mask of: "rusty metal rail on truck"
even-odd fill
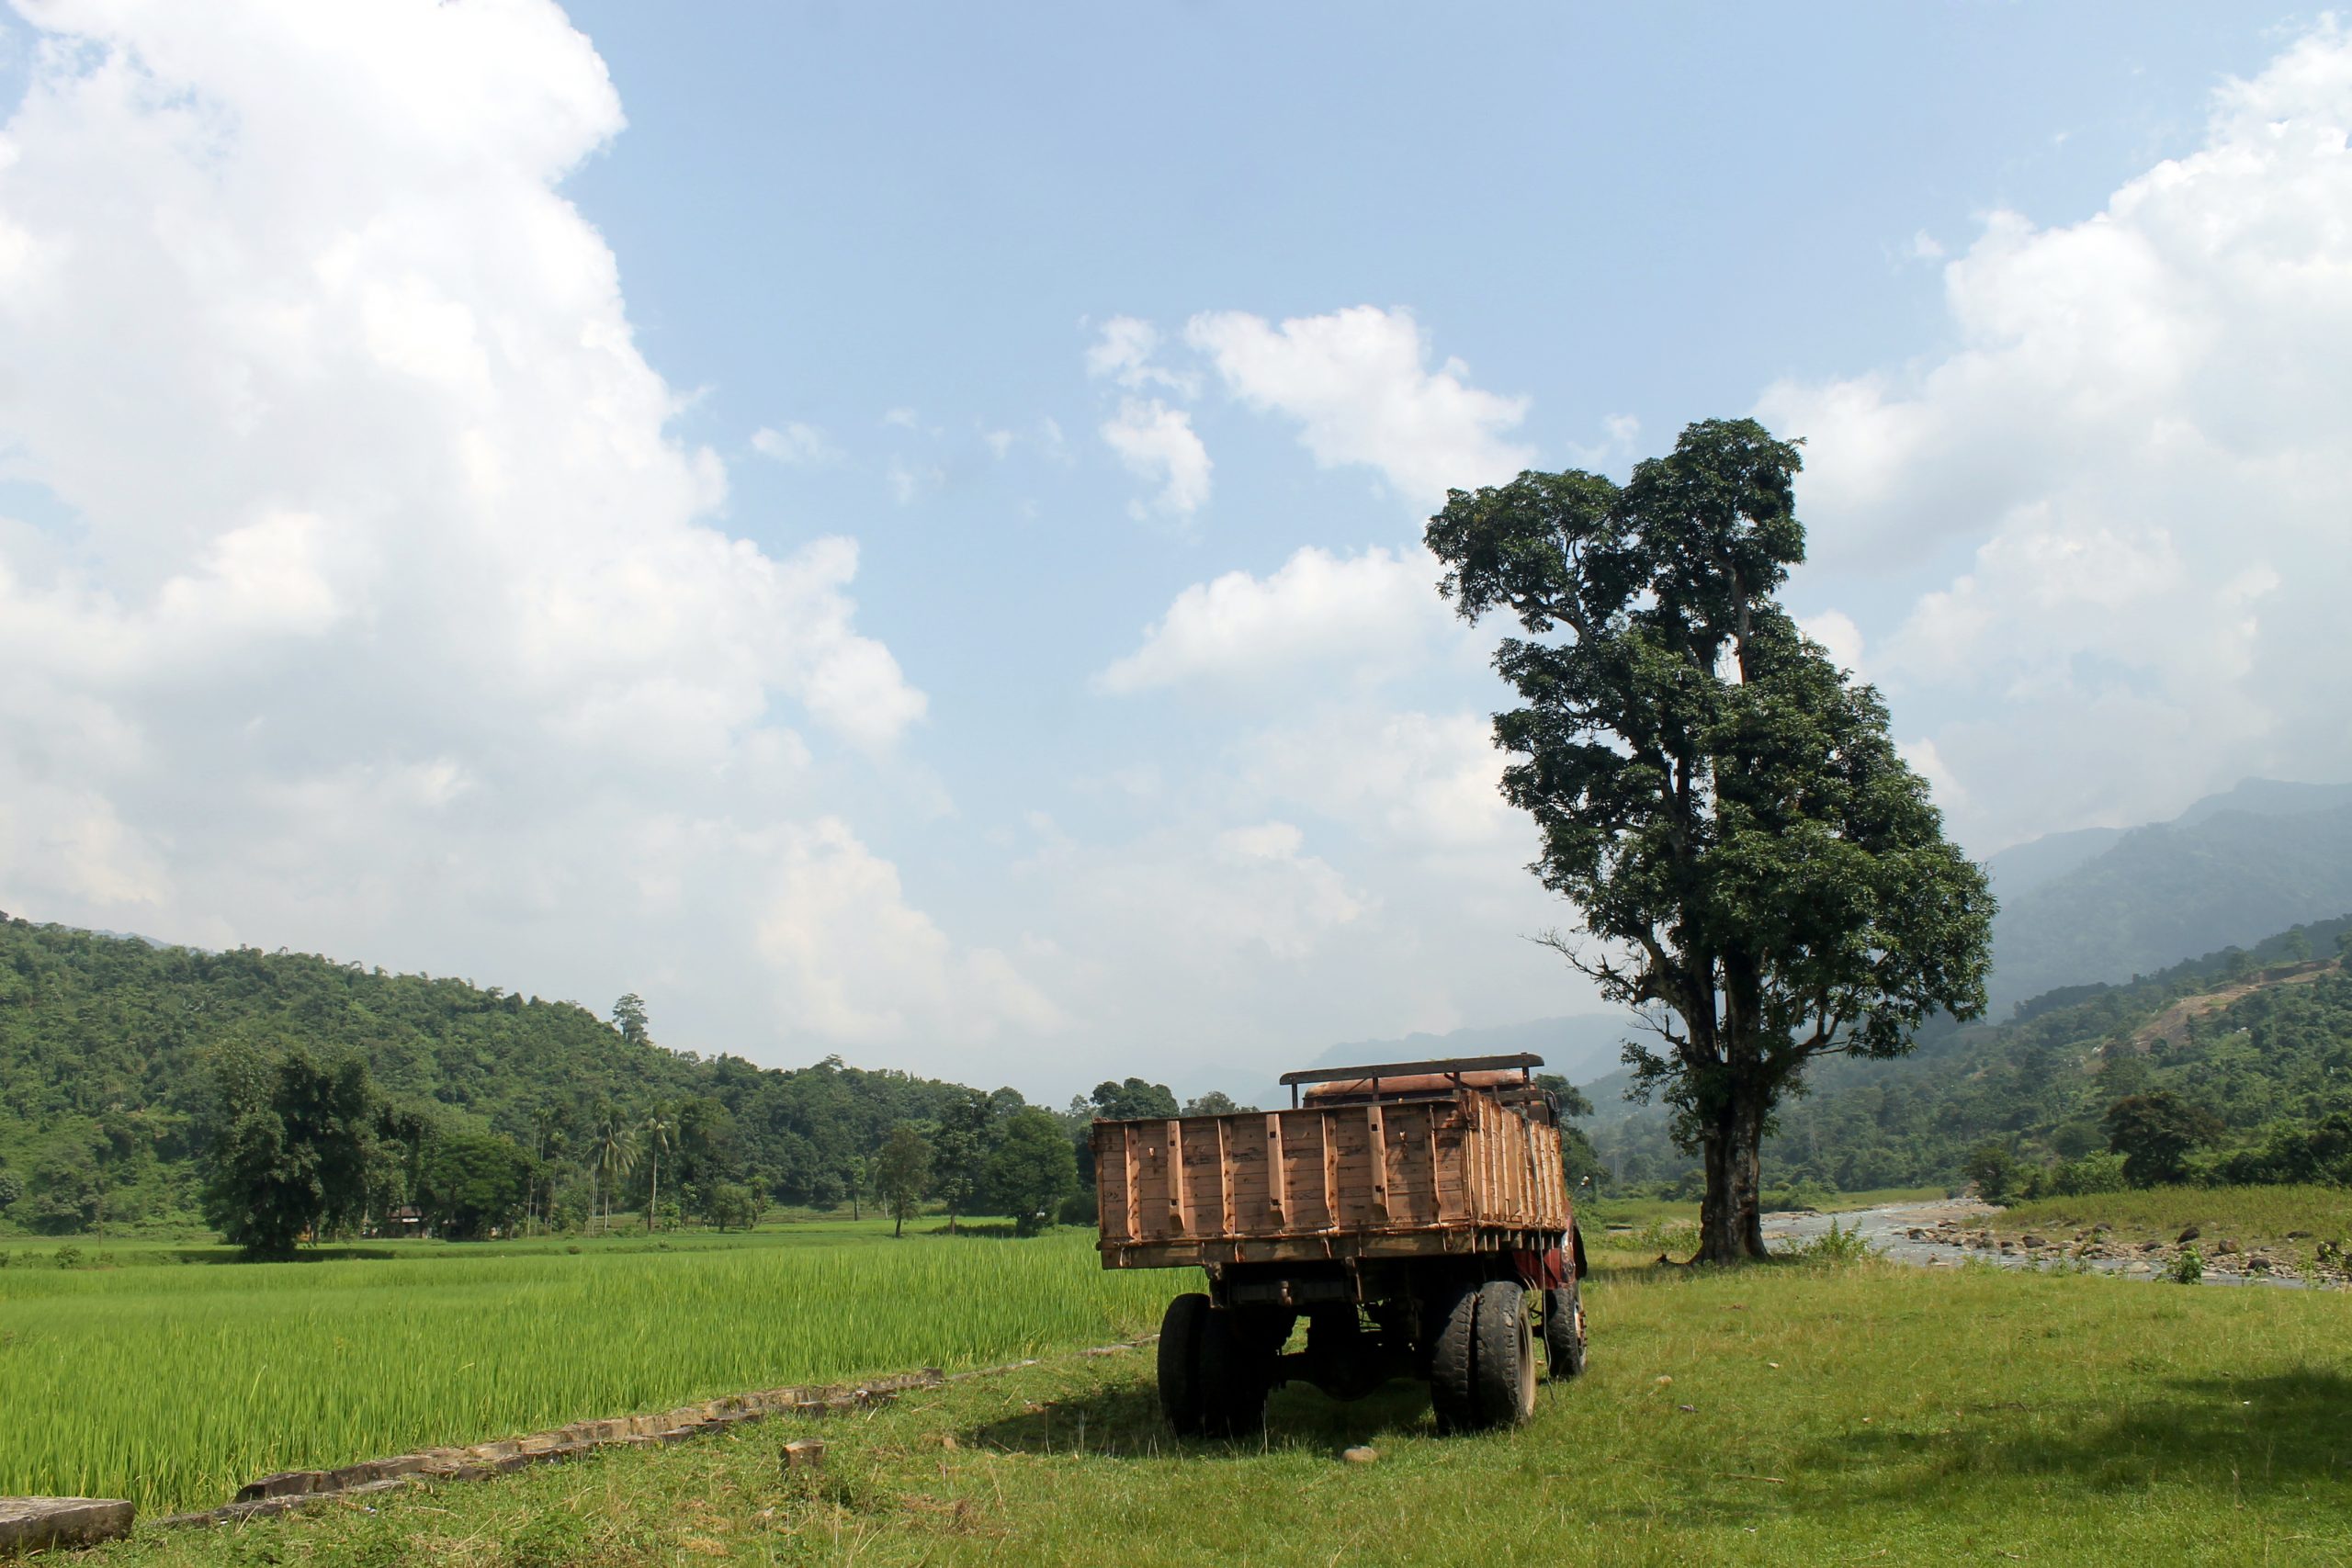
[[[1272,1111],[1096,1123],[1093,1132],[1102,1266],[1109,1269],[1427,1257],[1553,1248],[1571,1224],[1556,1125],[1513,1107],[1540,1093],[1530,1077],[1531,1055],[1315,1070],[1283,1075],[1295,1106]],[[1298,1087],[1322,1085],[1298,1103]]]

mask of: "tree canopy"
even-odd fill
[[[1624,487],[1595,473],[1523,474],[1507,485],[1451,494],[1424,537],[1448,570],[1439,588],[1466,621],[1505,612],[1528,634],[1504,640],[1494,660],[1522,703],[1495,720],[1506,798],[1534,817],[1543,839],[1534,874],[1575,908],[1580,933],[1548,939],[1611,1000],[1641,1010],[1666,1049],[1628,1047],[1638,1082],[1675,1108],[1677,1138],[1706,1161],[1700,1258],[1717,1262],[1761,1255],[1758,1147],[1770,1113],[1816,1056],[1899,1055],[1932,1011],[1967,1018],[1982,1010],[1992,901],[1982,871],[1946,840],[1927,787],[1892,744],[1884,705],[1801,631],[1776,596],[1804,547],[1793,503],[1799,453],[1750,420],[1692,424],[1668,457],[1640,463]]]
[[[894,1235],[903,1235],[904,1221],[930,1189],[932,1179],[931,1145],[917,1127],[902,1122],[892,1129],[875,1159],[876,1190],[894,1219]]]
[[[349,1054],[323,1062],[299,1046],[271,1060],[245,1048],[223,1052],[215,1066],[220,1128],[206,1162],[203,1194],[206,1215],[226,1239],[256,1258],[287,1258],[305,1235],[357,1221],[367,1204],[379,1105],[362,1060]]]
[[[1020,1234],[1031,1234],[1053,1218],[1064,1200],[1078,1191],[1080,1183],[1073,1146],[1061,1122],[1050,1113],[1031,1106],[1013,1111],[1005,1120],[988,1166],[987,1182],[1000,1212],[1013,1220]]]

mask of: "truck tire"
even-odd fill
[[[1273,1352],[1261,1345],[1262,1335],[1250,1332],[1261,1325],[1244,1321],[1231,1310],[1211,1310],[1201,1335],[1198,1365],[1202,1434],[1210,1438],[1251,1438],[1262,1433],[1273,1365]]]
[[[1544,1358],[1548,1381],[1561,1381],[1581,1375],[1586,1366],[1587,1331],[1580,1299],[1579,1281],[1572,1275],[1562,1286],[1545,1291],[1543,1299]]]
[[[1440,1434],[1476,1429],[1478,1424],[1475,1389],[1475,1328],[1481,1290],[1473,1282],[1452,1287],[1432,1303],[1436,1332],[1431,1347],[1430,1370],[1431,1403]]]
[[[1490,1280],[1478,1289],[1475,1318],[1474,1398],[1477,1427],[1492,1428],[1517,1426],[1530,1419],[1534,1410],[1536,1382],[1533,1337],[1526,1288],[1516,1280]]]
[[[1160,1405],[1169,1423],[1179,1436],[1190,1437],[1201,1434],[1204,1416],[1202,1348],[1211,1313],[1210,1300],[1204,1293],[1193,1292],[1174,1297],[1165,1313],[1158,1346],[1158,1382]]]

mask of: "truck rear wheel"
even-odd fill
[[[1430,1379],[1432,1406],[1440,1434],[1473,1429],[1478,1425],[1474,1379],[1476,1319],[1480,1292],[1476,1283],[1459,1285],[1432,1303],[1437,1329],[1431,1347]]]
[[[1572,1275],[1562,1286],[1544,1291],[1543,1300],[1544,1348],[1547,1378],[1554,1382],[1579,1376],[1585,1371],[1587,1337],[1578,1280]]]
[[[1198,1363],[1201,1433],[1211,1438],[1248,1438],[1262,1433],[1277,1343],[1272,1349],[1263,1345],[1261,1323],[1242,1321],[1233,1310],[1212,1310],[1201,1333]]]
[[[1489,1280],[1477,1290],[1475,1323],[1474,1399],[1478,1427],[1499,1427],[1521,1425],[1532,1416],[1535,1404],[1536,1378],[1532,1328],[1527,1306],[1528,1292],[1517,1280]]]
[[[1199,1436],[1204,1419],[1202,1349],[1211,1316],[1211,1303],[1205,1294],[1195,1292],[1176,1296],[1165,1312],[1158,1348],[1158,1384],[1161,1409],[1171,1427],[1179,1436]]]

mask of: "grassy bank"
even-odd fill
[[[896,1409],[821,1428],[832,1450],[821,1476],[787,1482],[775,1458],[788,1429],[770,1425],[670,1449],[609,1454],[501,1482],[376,1500],[376,1508],[261,1523],[238,1532],[147,1537],[118,1560],[163,1565],[272,1561],[333,1565],[743,1562],[1161,1564],[1815,1563],[1854,1562],[2340,1562],[2352,1555],[2352,1298],[2339,1293],[2197,1291],[2088,1278],[1782,1266],[1716,1277],[1623,1265],[1593,1280],[1594,1369],[1580,1384],[1546,1387],[1533,1426],[1517,1433],[1437,1439],[1424,1397],[1408,1384],[1351,1406],[1286,1390],[1262,1445],[1173,1445],[1158,1426],[1147,1355],[1068,1359],[910,1399]],[[1341,1463],[1340,1448],[1373,1444],[1374,1464]]]
[[[1087,1233],[1065,1230],[1034,1241],[923,1235],[891,1244],[885,1225],[874,1224],[684,1240],[525,1243],[477,1249],[412,1244],[284,1265],[167,1266],[69,1269],[10,1266],[0,1279],[0,1494],[128,1495],[147,1510],[220,1503],[243,1482],[277,1469],[343,1462],[427,1444],[468,1442],[730,1392],[906,1369],[993,1362],[1156,1326],[1165,1281],[1099,1270]]]
[[[2206,1238],[2232,1237],[2244,1245],[2309,1248],[2320,1240],[2340,1241],[2352,1236],[2352,1190],[2324,1186],[2255,1186],[2213,1188],[2171,1187],[2035,1201],[2014,1205],[1996,1217],[1996,1228],[2004,1234],[2045,1232],[2067,1235],[2105,1223],[2125,1240],[2170,1240],[2188,1225],[2197,1225]]]

